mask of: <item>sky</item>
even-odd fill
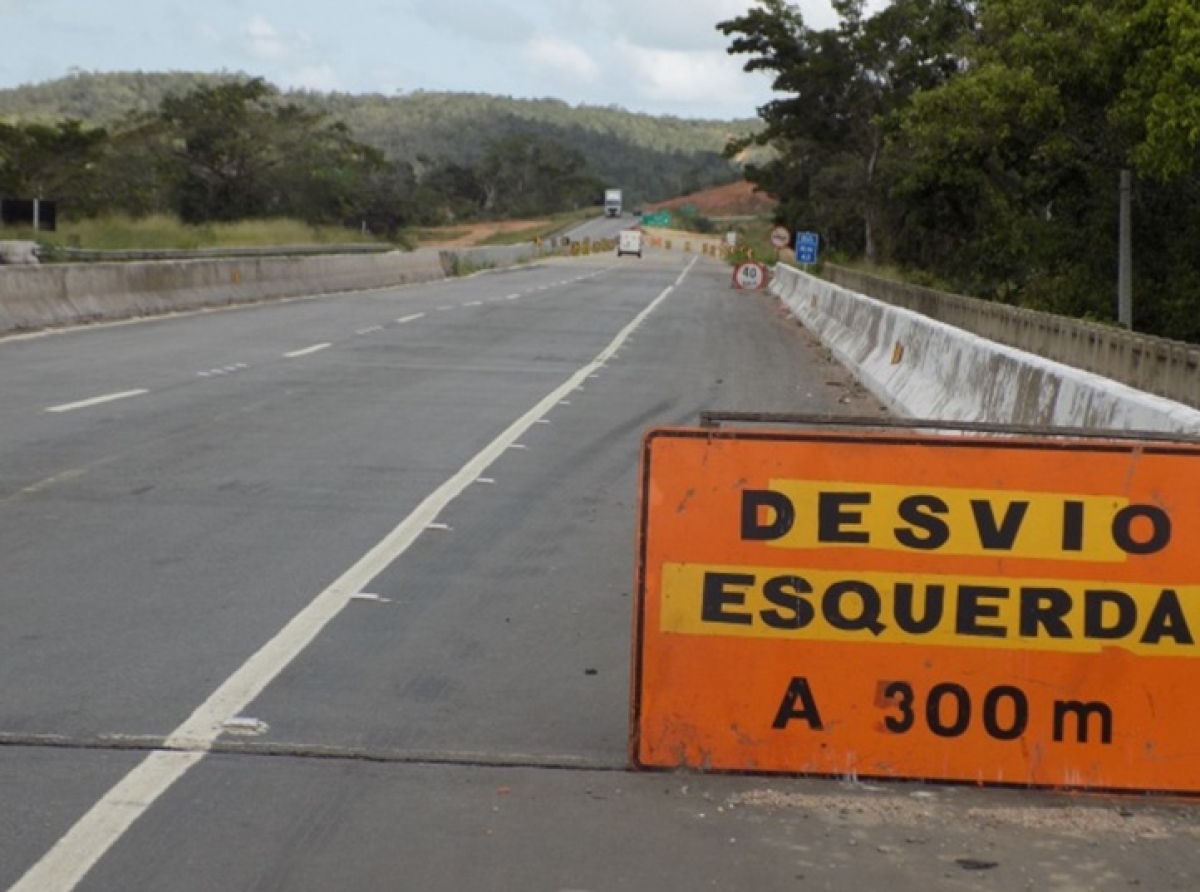
[[[768,76],[741,71],[746,58],[727,55],[728,40],[714,26],[757,5],[747,0],[322,0],[0,0],[0,89],[52,80],[75,72],[144,71],[236,72],[261,77],[279,88],[396,95],[419,91],[475,92],[522,98],[556,98],[574,105],[614,106],[657,115],[726,120],[755,117],[757,108],[772,97]],[[823,30],[837,24],[828,0],[793,0],[810,27]]]

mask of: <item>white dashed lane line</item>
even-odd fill
[[[51,413],[62,413],[91,407],[147,394],[149,391],[145,389],[134,390],[104,395],[79,401],[45,408],[45,411]]]
[[[202,378],[217,377],[233,374],[240,371],[248,369],[250,367],[242,362],[238,364],[217,368],[197,372],[197,376]]]
[[[333,345],[327,341],[326,343],[316,344],[309,347],[290,352],[284,354],[284,358],[298,358],[314,354],[328,348]]]
[[[105,395],[70,403],[48,407],[44,411],[51,413],[62,413],[91,407],[143,395],[149,392],[146,388]],[[581,277],[553,285],[542,286],[525,293],[516,293],[490,298],[489,301],[513,301],[532,294],[583,280],[591,277]],[[219,377],[235,373],[250,368],[245,363],[231,365],[197,372],[197,376],[203,378]],[[324,342],[282,354],[285,359],[297,359],[315,354],[333,346],[331,342]],[[414,322],[426,316],[425,311],[396,318],[395,323],[401,325]],[[386,330],[382,324],[356,330],[357,336],[363,336]],[[464,307],[479,307],[484,305],[485,301],[472,301],[460,305]],[[436,307],[441,312],[451,311],[459,307],[448,305]]]

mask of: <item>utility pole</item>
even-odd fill
[[[1118,297],[1118,323],[1125,328],[1132,329],[1132,248],[1131,225],[1131,171],[1123,168],[1120,172],[1120,209],[1119,242]]]

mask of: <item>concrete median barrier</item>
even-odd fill
[[[817,335],[869,390],[896,412],[913,418],[1115,430],[1139,430],[1200,434],[1200,411],[1093,374],[991,341],[908,310],[875,300],[787,266],[779,265],[771,289],[800,321]]]
[[[438,250],[362,255],[331,255],[308,257],[267,257],[228,259],[0,267],[0,334],[101,321],[115,320],[317,294],[346,292],[441,280],[447,276]]]

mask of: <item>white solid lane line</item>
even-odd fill
[[[327,342],[313,345],[312,346],[284,354],[284,358],[298,358],[317,353],[330,347],[332,344]]]
[[[461,469],[432,492],[409,516],[297,615],[219,687],[166,741],[112,788],[11,888],[8,892],[72,892],[94,866],[156,800],[204,758],[230,719],[236,718],[276,678],[371,581],[408,550],[426,528],[537,422],[607,360],[676,289],[674,284],[663,291],[617,335],[602,352],[513,423]]]
[[[56,413],[62,413],[90,407],[147,394],[149,391],[145,389],[138,389],[129,391],[104,395],[80,401],[46,408],[45,412]]]

